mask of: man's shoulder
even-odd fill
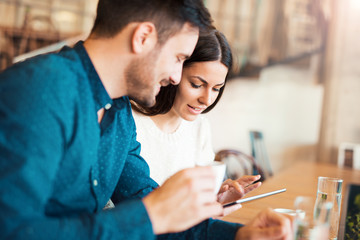
[[[43,76],[48,78],[52,78],[52,76],[58,76],[58,74],[63,75],[72,72],[81,67],[79,58],[74,51],[62,51],[55,53],[50,53],[38,55],[17,63],[5,70],[2,75],[4,76],[11,75],[22,77],[22,75],[26,75],[29,80],[32,76],[37,78]]]
[[[8,92],[8,98],[16,97],[20,99],[32,99],[33,104],[46,103],[57,102],[57,104],[62,103],[68,105],[67,101],[78,97],[79,93],[79,85],[84,85],[87,81],[80,81],[88,76],[82,67],[81,62],[73,51],[70,51],[64,54],[62,52],[39,55],[15,64],[0,74],[0,92]],[[89,89],[87,85],[81,89]]]
[[[47,54],[39,55],[29,60],[29,66],[35,65],[40,67],[39,71],[44,70],[55,72],[57,72],[60,74],[65,74],[69,73],[78,72],[83,69],[82,64],[80,58],[74,49],[68,47],[64,47],[61,51]]]

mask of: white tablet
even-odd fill
[[[228,207],[239,203],[243,203],[245,202],[254,200],[265,197],[280,193],[285,192],[286,190],[286,188],[284,188],[279,190],[278,190],[262,194],[261,194],[254,196],[237,200],[237,201],[223,205],[223,207]]]

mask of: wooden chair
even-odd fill
[[[250,131],[250,136],[252,155],[256,164],[262,168],[264,172],[265,178],[272,177],[273,173],[270,161],[267,153],[266,148],[264,141],[263,133],[259,131]]]
[[[255,163],[254,158],[240,151],[232,149],[223,149],[216,153],[215,157],[215,161],[220,161],[225,163],[227,167],[226,170],[226,177],[235,180],[242,176],[247,175],[256,175],[260,173],[261,177],[260,181],[265,181],[265,176],[263,170]]]

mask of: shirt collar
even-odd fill
[[[74,47],[75,52],[76,51],[80,58],[87,74],[89,79],[89,83],[93,94],[96,106],[97,111],[109,104],[113,105],[113,100],[111,99],[104,86],[92,63],[90,58],[84,46],[83,45],[83,41],[79,41]]]

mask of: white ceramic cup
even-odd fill
[[[226,170],[226,164],[222,162],[216,161],[215,161],[210,164],[210,165],[215,173],[216,175],[216,183],[214,191],[215,195],[216,194],[218,193],[223,182]]]

